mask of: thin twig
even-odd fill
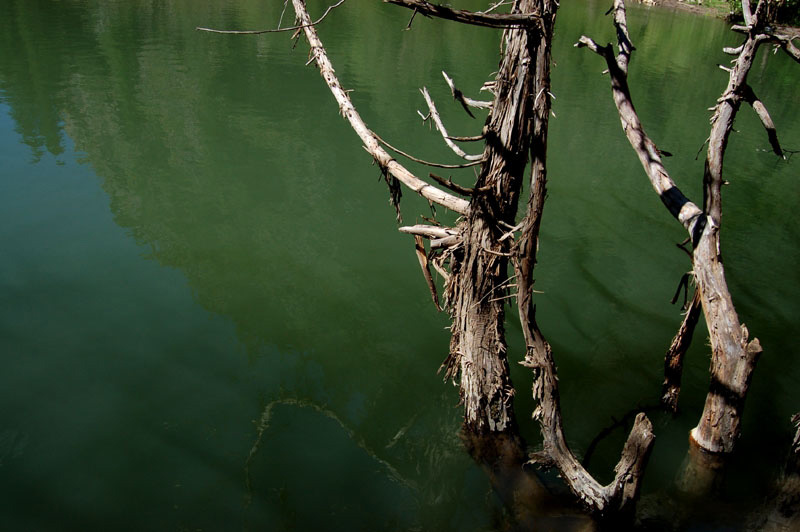
[[[451,140],[462,142],[473,142],[480,141],[485,139],[485,135],[481,134],[481,135],[462,137],[464,136],[456,136],[448,135],[447,138]]]
[[[474,189],[461,186],[453,182],[451,178],[446,180],[444,178],[433,173],[429,173],[429,176],[440,184],[448,188],[453,191],[466,196],[472,196],[474,193]]]
[[[483,154],[476,154],[474,155],[465,153],[462,149],[451,140],[438,112],[434,102],[425,86],[420,90],[429,108],[429,115],[433,120],[438,130],[441,134],[445,142],[455,154],[464,159],[470,161],[478,161],[483,159]]]
[[[393,151],[415,162],[433,167],[453,169],[464,168],[480,165],[484,159],[467,163],[456,165],[450,165],[430,162],[417,158],[393,146],[376,134],[377,133],[372,132],[379,142],[380,142]]]
[[[258,34],[284,32],[291,31],[295,31],[316,25],[322,22],[329,13],[331,11],[345,2],[345,0],[339,0],[336,4],[330,5],[319,19],[309,24],[284,28],[280,28],[280,20],[276,29],[258,30],[222,30],[200,27],[196,27],[196,31],[202,31],[221,34],[248,34],[253,35]],[[283,12],[281,15],[281,21],[283,17]]]

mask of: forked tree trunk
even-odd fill
[[[759,45],[770,41],[779,45],[794,59],[800,62],[800,54],[786,38],[772,33],[773,29],[766,24],[767,1],[760,1],[754,13],[750,13],[748,0],[742,0],[748,26],[733,27],[747,36],[739,48],[723,50],[736,57],[733,68],[729,70],[729,82],[714,108],[704,175],[704,204],[702,210],[682,194],[662,164],[658,149],[645,132],[633,105],[627,81],[627,67],[633,47],[627,31],[624,0],[615,0],[613,9],[617,31],[619,52],[615,58],[611,44],[603,47],[584,35],[576,45],[587,47],[604,57],[609,69],[613,96],[624,131],[639,158],[652,185],[666,207],[688,231],[693,247],[693,270],[711,342],[711,382],[702,417],[689,436],[703,451],[711,453],[731,453],[741,433],[741,419],[745,398],[756,363],[762,351],[758,339],[750,339],[747,327],[739,321],[726,282],[720,249],[721,199],[723,159],[734,119],[743,101],[752,106],[766,130],[775,154],[782,155],[773,123],[766,110],[747,83],[747,77]],[[674,346],[677,352],[685,352],[693,325],[691,312],[676,338]],[[675,383],[680,364],[673,365],[667,360],[667,380]],[[665,386],[668,395],[666,400],[674,405],[678,388]],[[668,357],[674,353],[671,347]]]

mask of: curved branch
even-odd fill
[[[622,53],[615,59],[611,45],[601,46],[587,36],[582,36],[575,46],[588,48],[605,59],[611,79],[613,98],[617,108],[623,130],[637,155],[654,189],[672,215],[681,222],[695,242],[705,223],[703,212],[697,205],[686,198],[669,175],[662,163],[659,149],[645,131],[632,102],[625,72],[618,61],[622,57],[622,64],[627,67],[627,56]],[[622,4],[621,0],[616,0],[615,5]],[[624,3],[622,16],[624,19]],[[623,33],[618,29],[618,34]]]
[[[424,87],[420,90],[428,106],[430,112],[430,116],[433,120],[438,130],[441,134],[445,142],[456,155],[468,161],[480,161],[484,158],[484,154],[471,155],[466,153],[457,145],[451,140],[432,99],[426,87]]]
[[[201,31],[222,34],[249,34],[247,35],[295,31],[311,26],[314,26],[322,22],[333,9],[343,4],[345,0],[340,0],[335,4],[329,6],[320,18],[315,21],[311,22],[307,25],[297,25],[292,27],[261,30],[220,30],[200,27],[196,27],[196,31]]]
[[[538,13],[514,14],[496,14],[480,13],[453,9],[440,5],[431,3],[424,0],[384,0],[384,2],[408,8],[428,17],[435,17],[473,25],[495,28],[525,27],[535,25],[542,19]]]
[[[544,450],[532,456],[531,463],[547,466],[555,466],[569,487],[589,509],[598,514],[603,515],[628,509],[637,498],[643,472],[655,439],[651,422],[642,411],[637,415],[632,429],[624,446],[620,460],[615,468],[615,479],[604,487],[590,474],[570,450],[565,438],[560,413],[560,404],[557,384],[558,380],[550,346],[544,339],[535,323],[534,310],[526,303],[519,303],[520,312],[526,315],[523,323],[530,324],[524,328],[526,340],[530,341],[525,359],[521,364],[532,369],[534,376],[533,394],[538,403],[533,415],[540,423],[542,429]]]
[[[348,94],[341,86],[321,41],[318,36],[305,6],[304,0],[292,0],[296,14],[311,48],[310,53],[327,85],[337,102],[341,113],[348,121],[353,129],[362,141],[366,150],[371,154],[380,167],[411,189],[431,201],[461,214],[465,214],[469,206],[469,202],[439,189],[421,180],[400,164],[380,146],[378,138],[366,125],[353,105]]]
[[[454,169],[458,169],[476,166],[482,163],[484,160],[479,160],[457,165],[444,164],[426,161],[411,155],[390,144],[375,133],[371,132],[378,141],[383,144],[391,150],[408,159],[418,163],[437,168]]]

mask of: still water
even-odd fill
[[[0,510],[3,530],[493,530],[503,523],[503,509],[482,469],[468,457],[458,437],[457,390],[435,375],[448,347],[447,319],[433,309],[408,236],[399,234],[381,177],[342,118],[300,43],[293,51],[289,35],[225,36],[195,32],[195,26],[241,29],[275,28],[284,5],[277,1],[93,1],[1,0],[0,5]],[[571,46],[583,32],[602,42],[614,39],[603,3],[564,1],[557,28],[549,191],[538,269],[538,319],[557,356],[568,439],[579,454],[613,418],[658,400],[664,352],[682,317],[669,300],[689,262],[674,245],[685,237],[651,190],[620,130],[600,58]],[[742,447],[714,507],[686,518],[697,530],[731,526],[766,497],[790,441],[789,415],[800,409],[800,360],[794,339],[800,309],[798,160],[777,161],[751,111],[744,108],[730,143],[723,238],[728,278],[740,316],[765,347],[747,403]],[[482,123],[460,113],[439,73],[443,69],[472,97],[498,66],[497,32],[418,18],[407,32],[408,12],[376,2],[351,0],[329,16],[320,30],[339,75],[367,123],[384,138],[421,157],[453,163],[453,156],[415,113],[425,105],[417,89],[427,84],[454,135],[477,134]],[[699,202],[702,162],[695,158],[708,133],[707,111],[726,84],[721,47],[737,41],[720,20],[632,6],[628,21],[637,50],[630,73],[636,106],[656,143],[674,154],[667,166],[686,194]],[[645,501],[670,491],[707,391],[708,344],[700,333],[688,358],[679,417],[653,414],[657,438],[644,485]],[[749,80],[771,111],[786,149],[800,149],[800,69],[782,56],[763,53]],[[590,469],[607,482],[625,435],[618,430],[597,448]],[[530,376],[515,366],[518,415],[526,438],[536,446],[539,430],[528,421]],[[402,200],[406,223],[431,215],[428,205],[409,194]],[[518,327],[509,324],[512,361],[522,357]],[[471,171],[453,176],[468,184]]]

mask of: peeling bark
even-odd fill
[[[515,28],[507,31],[505,51],[495,82],[496,95],[484,129],[485,146],[481,168],[464,225],[461,257],[451,262],[452,275],[447,287],[453,322],[449,357],[445,362],[446,376],[459,378],[461,398],[465,408],[465,422],[470,430],[479,434],[515,430],[512,401],[514,392],[509,375],[504,328],[505,314],[503,297],[508,280],[509,243],[499,239],[505,231],[499,224],[513,225],[530,144],[533,78],[537,65],[533,64],[530,48],[537,34],[532,30]],[[535,3],[531,0],[521,0],[511,12],[515,15],[535,12]]]

